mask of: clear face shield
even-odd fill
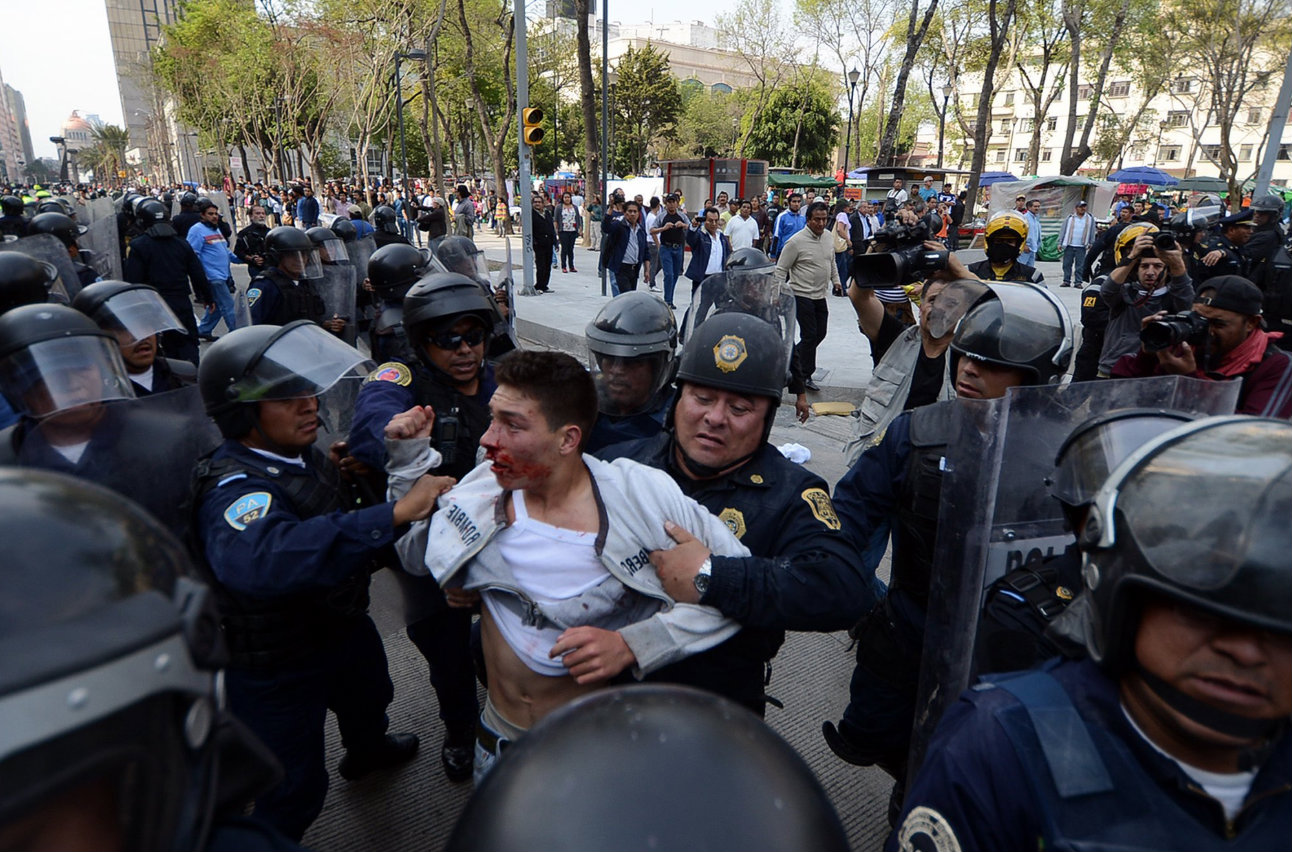
[[[0,387],[16,411],[39,420],[70,409],[113,400],[131,399],[135,396],[117,345],[112,339],[96,335],[84,335],[39,341],[0,360]]]
[[[105,301],[96,316],[96,320],[104,327],[117,333],[119,342],[128,345],[168,330],[184,333],[185,329],[180,321],[158,293],[150,290],[139,289],[125,291]],[[122,340],[122,333],[126,334],[126,339]]]
[[[459,273],[475,279],[492,291],[492,281],[490,271],[483,252],[474,246],[460,245],[458,240],[446,247],[442,245],[436,257],[446,271]]]
[[[1111,471],[1133,452],[1153,438],[1178,426],[1189,418],[1184,414],[1136,412],[1132,409],[1119,419],[1110,419],[1069,439],[1068,445],[1061,450],[1061,460],[1050,481],[1050,492],[1059,500],[1071,506],[1083,506],[1093,501],[1095,495],[1107,480]]]
[[[712,316],[727,313],[742,313],[754,316],[772,325],[781,339],[785,364],[789,364],[791,354],[797,333],[795,300],[784,271],[773,266],[753,270],[737,269],[709,276],[696,289],[681,330],[680,341],[684,346],[693,332]]]
[[[317,252],[321,263],[327,265],[344,264],[349,263],[349,255],[344,242],[340,237],[328,239],[317,244]]]
[[[360,352],[313,323],[302,321],[288,326],[268,346],[248,373],[232,385],[226,392],[231,401],[242,403],[316,397],[346,379],[363,379],[368,373],[366,360]]]
[[[660,391],[671,379],[673,356],[671,352],[663,351],[635,353],[631,345],[618,346],[600,343],[589,347],[589,365],[597,389],[600,413],[610,416],[625,416],[639,413],[649,409]]]
[[[318,251],[313,248],[307,251],[297,250],[286,250],[277,252],[277,268],[287,276],[296,280],[311,279],[317,279],[323,277],[323,270]]]

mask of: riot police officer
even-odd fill
[[[7,237],[21,238],[28,234],[27,221],[24,216],[24,206],[21,198],[11,195],[0,197],[0,228],[0,239]]]
[[[100,279],[99,272],[82,261],[82,254],[77,243],[77,238],[86,232],[87,228],[78,224],[69,216],[61,212],[44,212],[34,216],[29,225],[29,235],[44,233],[54,235],[66,247],[81,287],[87,286]]]
[[[396,244],[412,245],[400,232],[398,221],[398,216],[394,208],[387,205],[380,205],[372,212],[372,224],[374,228],[374,239],[378,249],[387,245]]]
[[[415,734],[388,735],[385,711],[393,695],[381,639],[367,614],[369,573],[376,553],[395,539],[397,527],[430,515],[435,498],[450,481],[423,477],[406,498],[353,511],[337,466],[313,445],[318,428],[319,395],[338,382],[352,377],[363,356],[310,322],[298,321],[285,326],[258,325],[233,331],[212,345],[198,373],[205,408],[226,440],[195,467],[192,486],[196,553],[216,594],[231,658],[226,680],[231,708],[280,758],[288,773],[279,787],[257,799],[256,814],[293,839],[299,839],[320,811],[328,785],[323,736],[327,709],[336,714],[346,754],[337,769],[348,780],[411,760],[419,745]]]
[[[186,238],[189,229],[201,220],[200,215],[196,208],[198,197],[194,192],[184,192],[180,198],[180,211],[172,220],[172,225],[181,238]]]
[[[199,359],[197,325],[190,294],[198,302],[213,310],[214,301],[205,272],[194,251],[166,219],[166,209],[156,199],[142,199],[136,205],[136,221],[140,229],[139,235],[132,238],[123,274],[125,280],[132,283],[148,284],[156,288],[186,328],[184,333],[168,331],[163,334],[162,342],[170,356],[189,361],[196,365]]]
[[[329,228],[319,226],[308,229],[305,233],[313,243],[319,254],[319,260],[324,265],[331,265],[348,263],[349,257],[342,237]]]
[[[967,266],[970,272],[982,280],[991,281],[1028,282],[1044,287],[1044,276],[1033,266],[1022,263],[1018,260],[1022,248],[1027,242],[1029,226],[1022,214],[1016,211],[1001,211],[990,218],[984,231],[987,259]]]
[[[369,260],[365,288],[375,296],[376,306],[369,334],[370,349],[375,360],[382,362],[395,359],[411,362],[419,357],[409,347],[406,329],[403,323],[403,302],[406,295],[416,282],[435,268],[428,252],[403,244],[394,244],[375,251]]]
[[[168,330],[182,331],[182,325],[155,289],[147,285],[108,280],[96,283],[82,289],[72,301],[72,307],[87,315],[101,328],[114,336],[137,398],[196,384],[196,371],[189,362],[168,358],[162,354],[158,341],[159,335]]]
[[[1194,285],[1199,285],[1210,278],[1225,275],[1235,275],[1249,279],[1250,258],[1243,249],[1253,235],[1255,226],[1252,211],[1247,209],[1220,219],[1219,224],[1219,233],[1208,238],[1197,252],[1201,255],[1201,261],[1194,264],[1193,269],[1198,275]]]
[[[305,232],[290,226],[281,226],[270,230],[265,241],[266,259],[269,266],[262,274],[251,281],[247,293],[253,324],[283,325],[301,319],[309,320],[337,334],[345,328],[345,318],[327,318],[325,302],[313,282],[322,276],[322,270],[315,244]]]
[[[347,218],[338,217],[333,222],[330,228],[344,243],[353,243],[358,237],[357,231],[351,220]]]
[[[47,471],[0,468],[0,534],[7,556],[1,561],[0,646],[4,675],[0,682],[0,716],[6,719],[0,762],[0,840],[7,849],[57,849],[203,850],[212,849],[291,850],[300,848],[242,812],[253,795],[273,785],[281,770],[262,744],[225,708],[218,673],[226,658],[211,593],[196,580],[181,542],[132,501],[93,484]],[[146,486],[151,470],[140,468],[140,486]]]
[[[57,279],[57,272],[51,265],[17,252],[0,252],[0,314],[23,305],[44,303],[49,300],[51,287]],[[0,430],[6,429],[18,421],[19,415],[0,394]]]
[[[395,358],[382,364],[367,378],[357,398],[349,440],[349,453],[374,471],[385,471],[387,458],[383,430],[394,416],[414,406],[431,406],[435,413],[432,441],[444,460],[433,473],[461,478],[475,467],[479,441],[491,423],[488,403],[496,388],[492,367],[484,360],[488,336],[497,318],[497,308],[475,282],[461,275],[440,272],[427,275],[409,291],[402,305],[403,321],[413,358]],[[446,731],[440,757],[447,777],[459,782],[471,778],[475,726],[479,713],[470,650],[471,611],[448,607],[443,593],[431,577],[415,577],[399,569],[395,575],[415,613],[407,633],[427,661]],[[378,264],[378,256],[395,250],[419,252],[410,246],[389,246],[374,253],[372,265]]]
[[[1292,349],[1292,254],[1285,245],[1286,235],[1280,221],[1286,205],[1280,196],[1269,194],[1253,200],[1250,206],[1255,228],[1243,250],[1250,262],[1250,278],[1264,293],[1263,316],[1271,331],[1282,331],[1284,336],[1277,342],[1281,348]]]
[[[600,413],[585,448],[594,454],[601,448],[625,441],[652,437],[661,431],[671,398],[671,380],[675,367],[674,354],[677,342],[677,326],[672,312],[663,302],[647,293],[632,291],[611,299],[588,325],[585,334],[588,346],[590,367],[598,390]]]
[[[874,600],[869,578],[859,570],[860,559],[830,500],[825,480],[787,459],[768,441],[786,377],[788,348],[778,328],[747,313],[731,312],[713,316],[700,324],[684,346],[665,431],[656,436],[609,447],[597,454],[604,459],[628,458],[668,473],[687,494],[725,522],[753,555],[742,558],[712,556],[687,530],[668,528],[678,547],[649,554],[667,592],[677,601],[713,606],[743,626],[740,632],[717,647],[661,669],[647,679],[687,684],[720,693],[762,716],[770,663],[783,641],[785,630],[828,631],[843,629]]]
[[[840,758],[857,765],[878,765],[897,780],[889,818],[895,817],[894,805],[899,801],[914,714],[938,518],[944,455],[950,436],[953,409],[963,399],[990,399],[1002,396],[1012,386],[1056,383],[1064,374],[1072,356],[1072,326],[1065,308],[1053,294],[1038,285],[993,283],[961,319],[950,346],[957,398],[900,413],[878,443],[866,450],[835,487],[835,504],[845,528],[861,553],[883,553],[875,541],[892,535],[892,572],[888,595],[852,629],[857,642],[857,662],[850,688],[850,702],[839,725],[822,724],[827,744]]]
[[[904,816],[886,849],[1286,849],[1292,834],[1292,595],[1292,524],[1292,424],[1243,416],[1208,418],[1166,432],[1127,458],[1097,493],[1079,543],[1084,559],[1086,661],[1051,662],[1037,670],[996,677],[965,692],[942,720],[907,798]]]

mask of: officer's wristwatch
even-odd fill
[[[702,596],[706,593],[710,585],[712,574],[712,565],[711,558],[706,558],[700,567],[697,574],[693,580],[696,591]]]

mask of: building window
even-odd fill
[[[1170,92],[1177,94],[1183,94],[1193,92],[1194,79],[1181,76],[1171,81]]]
[[[1052,132],[1057,129],[1057,117],[1048,117],[1045,122],[1045,131]]]
[[[1006,159],[1007,153],[1006,149],[996,149],[993,154],[993,160],[998,163],[1003,163]]]
[[[976,109],[979,95],[977,94],[968,94],[962,97],[963,104],[965,109]]]
[[[1276,158],[1277,160],[1286,161],[1292,159],[1292,143],[1282,143]]]
[[[1246,123],[1250,125],[1255,125],[1261,123],[1261,110],[1258,108],[1253,108],[1248,110],[1246,118]]]
[[[1000,121],[1000,132],[1004,134],[1008,134],[1012,132],[1013,120],[1011,119],[1004,119]]]
[[[1253,152],[1253,145],[1249,144],[1241,145],[1239,161],[1248,162],[1252,160]]]
[[[1004,96],[1003,106],[1008,107],[1012,107],[1014,104],[1014,92],[1010,91],[1005,93]]]
[[[714,84],[710,87],[712,92],[730,94],[733,90],[731,86],[727,84],[719,82]]]
[[[1053,149],[1043,149],[1041,153],[1041,162],[1047,163],[1052,161]]]
[[[1130,89],[1130,81],[1119,81],[1111,83],[1109,90],[1109,96],[1115,98],[1128,97]]]
[[[684,93],[688,92],[697,93],[704,91],[705,87],[702,81],[694,78],[689,78],[681,81],[680,86]]]
[[[977,129],[977,118],[973,119],[970,119],[966,122],[969,133],[975,133]]]
[[[1181,147],[1177,145],[1171,145],[1169,146],[1163,146],[1160,150],[1160,154],[1159,159],[1166,162],[1174,162],[1179,160],[1181,152]]]
[[[1019,163],[1025,163],[1027,160],[1028,150],[1020,148],[1014,150],[1014,162]]]
[[[1218,162],[1221,155],[1221,145],[1217,144],[1201,145],[1201,151],[1206,158],[1214,162]]]
[[[1037,124],[1035,118],[1019,118],[1020,125],[1019,128],[1020,132],[1033,132]]]
[[[1093,86],[1089,84],[1082,84],[1078,86],[1078,92],[1077,94],[1078,100],[1089,100],[1093,93]]]
[[[1168,127],[1183,127],[1187,125],[1189,116],[1189,111],[1170,111],[1166,119]]]

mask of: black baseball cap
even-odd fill
[[[1200,304],[1249,316],[1260,316],[1262,312],[1262,292],[1251,280],[1235,275],[1224,275],[1209,279],[1201,287],[1196,302]]]

